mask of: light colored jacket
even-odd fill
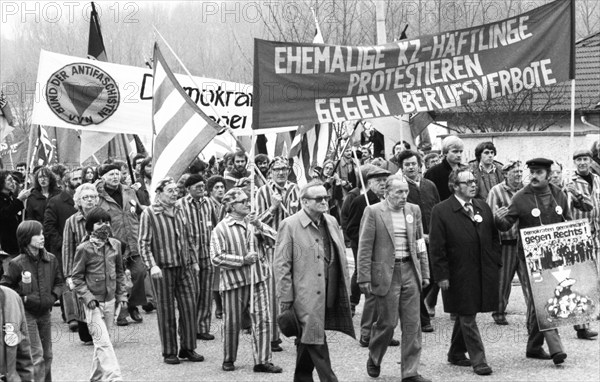
[[[379,296],[385,296],[390,289],[395,263],[394,229],[391,212],[385,201],[366,207],[360,226],[359,244],[357,257],[358,283],[370,282],[372,287],[372,294]],[[423,232],[421,211],[416,204],[406,203],[404,208],[408,245],[413,266],[418,282],[419,288],[421,288],[422,280],[430,278],[427,252],[423,241],[419,250],[418,240],[423,240]]]
[[[11,324],[14,335],[10,337],[11,346],[7,344],[5,338],[6,333],[2,330],[0,350],[0,358],[4,364],[0,364],[0,375],[4,374],[7,381],[32,381],[34,371],[31,353],[31,349],[26,317],[24,307],[20,296],[14,291],[7,287],[0,286],[0,328],[8,328],[4,325]]]
[[[345,248],[342,232],[335,218],[327,214],[323,215],[325,219],[339,265],[337,301],[334,308],[326,309],[326,296],[325,261],[321,235],[318,229],[303,209],[295,214],[283,220],[280,225],[274,255],[274,269],[277,293],[280,302],[293,303],[292,307],[295,311],[302,328],[301,342],[305,344],[324,344],[325,338],[325,330],[334,330],[342,332],[354,338],[355,334],[351,316],[349,296],[348,292],[349,280]]]

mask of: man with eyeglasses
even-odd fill
[[[212,289],[214,269],[210,260],[210,238],[213,227],[216,226],[215,213],[213,210],[213,205],[205,195],[205,182],[203,177],[198,174],[191,174],[184,183],[187,193],[184,197],[179,199],[177,203],[181,208],[189,224],[188,229],[189,238],[193,244],[193,249],[197,255],[199,263],[199,286],[198,290],[197,331],[197,338],[203,340],[214,340],[215,336],[209,333],[211,327]]]
[[[382,362],[399,319],[402,327],[401,376],[403,382],[432,382],[418,374],[421,352],[420,303],[421,288],[429,285],[429,265],[423,230],[421,212],[419,206],[406,202],[410,187],[402,176],[397,175],[388,177],[385,184],[385,201],[366,208],[360,227],[360,238],[358,254],[358,283],[365,296],[374,295],[377,307],[377,319],[371,328],[367,366],[368,376],[375,378],[379,376]]]
[[[189,232],[190,222],[177,202],[178,188],[174,180],[169,177],[158,182],[155,190],[156,194],[154,203],[143,211],[140,220],[138,243],[144,262],[150,271],[152,287],[158,314],[158,323],[164,362],[172,365],[180,363],[180,357],[193,362],[202,362],[204,357],[196,353],[197,304],[198,300],[197,288],[199,267],[197,253],[192,247],[196,244],[191,240]],[[178,329],[175,311],[175,301],[177,301],[180,327]],[[180,348],[178,353],[177,338],[178,331],[180,336]]]
[[[326,337],[325,330],[335,330],[355,338],[348,294],[348,275],[343,234],[335,218],[327,214],[329,197],[322,181],[314,180],[301,187],[299,196],[302,208],[299,212],[281,222],[277,238],[274,267],[281,313],[291,309],[301,327],[296,339],[297,353],[294,381],[312,381],[315,368],[321,381],[337,381],[337,377],[332,369]]]
[[[257,196],[257,213],[259,220],[268,225],[274,230],[278,232],[280,223],[282,220],[296,213],[299,205],[299,190],[296,184],[288,181],[289,168],[287,158],[281,157],[275,157],[270,165],[270,178],[266,184],[258,189]],[[278,352],[283,350],[280,345],[281,341],[278,327],[276,319],[279,313],[279,306],[276,296],[276,292],[275,281],[273,277],[269,277],[267,283],[269,288],[270,298],[271,321],[273,322],[271,337],[271,347],[272,351]],[[266,240],[264,246],[264,250],[267,255],[268,263],[271,269],[271,274],[273,274],[273,256],[274,240]]]
[[[140,256],[138,245],[139,218],[142,209],[134,189],[121,183],[121,168],[115,164],[104,164],[98,168],[98,174],[102,179],[97,185],[99,197],[98,207],[107,211],[111,216],[111,224],[112,236],[127,244],[122,255],[125,267],[130,271],[131,278],[133,285],[129,295],[127,311],[122,310],[117,320],[117,326],[125,326],[129,324],[127,320],[127,312],[135,322],[143,322],[137,306],[147,304],[144,281],[146,274],[146,268]]]
[[[447,355],[449,363],[459,366],[472,366],[475,373],[479,375],[488,375],[493,372],[487,363],[484,347],[476,321],[476,313],[496,311],[498,304],[498,293],[500,257],[499,237],[491,209],[484,201],[475,198],[477,187],[477,181],[467,166],[460,166],[449,175],[449,187],[453,195],[433,208],[431,219],[430,242],[430,254],[434,278],[443,292],[444,308],[447,313],[454,313],[456,317],[452,334],[450,348]],[[470,359],[464,355],[468,352]]]
[[[366,177],[367,187],[367,192],[355,198],[351,203],[348,214],[348,222],[346,232],[347,236],[350,240],[350,244],[356,264],[357,264],[357,256],[358,252],[361,220],[367,205],[372,205],[380,202],[384,198],[385,190],[385,182],[391,172],[380,168],[376,168],[369,172]],[[364,347],[368,347],[371,333],[371,328],[377,317],[376,299],[373,295],[365,296],[365,303],[363,309],[361,320],[361,330],[359,342],[360,346]],[[395,339],[391,339],[390,346],[399,346],[399,341]],[[353,312],[360,301],[351,301]],[[355,266],[355,272],[357,272],[356,265]]]
[[[212,233],[210,251],[212,264],[220,267],[220,282],[219,289],[222,296],[224,311],[224,358],[222,366],[223,371],[234,371],[244,311],[249,311],[252,328],[252,343],[254,363],[253,371],[263,373],[281,373],[282,369],[271,362],[272,353],[270,348],[271,322],[269,310],[269,294],[266,282],[269,276],[269,270],[260,241],[268,237],[274,240],[276,232],[256,218],[256,214],[251,212],[250,201],[247,194],[240,188],[233,188],[224,195],[223,200],[227,213],[224,219],[218,223]],[[255,236],[252,244],[250,240],[251,233]]]

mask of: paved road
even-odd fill
[[[474,374],[471,369],[449,365],[445,360],[453,325],[448,315],[443,313],[440,300],[433,323],[436,332],[424,334],[420,373],[435,381],[574,381],[600,381],[600,341],[577,340],[573,329],[569,327],[561,328],[561,334],[568,356],[564,366],[556,367],[549,361],[530,360],[525,358],[526,331],[525,326],[525,307],[520,287],[515,285],[508,310],[509,326],[496,326],[489,314],[478,314],[478,324],[483,337],[488,361],[494,372],[491,376],[481,377]],[[222,320],[214,320],[212,333],[216,335],[216,341],[198,341],[197,352],[205,356],[206,360],[201,363],[183,362],[179,365],[165,365],[161,359],[156,313],[142,313],[144,323],[117,328],[117,338],[116,353],[126,380],[151,381],[292,381],[295,361],[295,351],[292,340],[284,339],[283,352],[273,354],[273,362],[284,369],[283,374],[274,375],[256,374],[251,371],[253,363],[249,335],[242,335],[240,345],[236,371],[226,373],[221,370],[223,353],[222,346]],[[70,333],[66,325],[61,322],[59,308],[53,310],[54,334],[54,351],[53,374],[55,381],[88,381],[93,347],[82,345],[76,333]],[[367,381],[372,380],[366,373],[366,359],[368,350],[360,347],[356,341],[347,336],[328,331],[328,339],[334,369],[340,381]],[[390,348],[384,360],[379,381],[398,381],[400,377],[400,348]],[[363,305],[359,305],[354,321],[357,332]],[[598,330],[599,322],[594,321],[591,328]],[[397,328],[396,339],[401,337]]]

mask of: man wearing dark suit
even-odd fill
[[[429,381],[418,374],[421,351],[420,302],[421,287],[429,285],[429,265],[423,233],[421,213],[419,207],[406,201],[409,190],[408,182],[400,176],[391,176],[386,180],[385,191],[386,200],[366,208],[360,226],[360,238],[358,252],[358,284],[365,295],[373,294],[377,305],[378,317],[371,329],[367,367],[368,374],[374,378],[379,376],[381,363],[388,347],[399,318],[402,326],[402,350],[401,354],[402,374],[402,381],[423,382]]]
[[[452,186],[454,195],[434,207],[432,213],[430,235],[430,251],[433,275],[443,292],[444,310],[457,315],[454,326],[448,357],[450,363],[460,366],[473,366],[475,374],[488,376],[493,371],[487,364],[483,343],[476,322],[476,313],[481,312],[491,312],[497,309],[499,293],[500,248],[498,231],[495,227],[491,209],[483,200],[474,199],[477,189],[477,181],[468,168],[461,166],[450,173],[449,182]],[[470,359],[465,357],[465,352],[469,353]]]

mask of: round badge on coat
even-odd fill
[[[532,216],[537,217],[539,217],[541,213],[539,209],[537,208],[533,208],[531,212]]]
[[[474,221],[478,223],[481,223],[483,220],[482,216],[478,214],[474,216]]]
[[[562,215],[563,214],[563,210],[561,206],[556,206],[555,210],[558,215]]]
[[[414,219],[412,215],[406,215],[406,221],[409,223],[413,223]]]

